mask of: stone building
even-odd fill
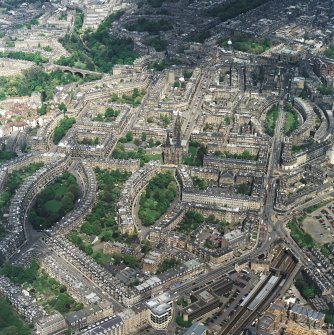
[[[55,314],[43,318],[36,323],[37,334],[41,335],[58,334],[63,334],[67,327],[64,317],[60,314],[59,313],[55,313]]]

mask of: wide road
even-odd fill
[[[200,77],[195,88],[194,94],[190,103],[188,112],[186,115],[186,120],[184,121],[186,124],[185,135],[184,133],[183,139],[189,141],[192,132],[197,119],[201,115],[202,111],[202,106],[203,98],[202,93],[207,91],[210,86],[211,81],[213,73],[209,70],[204,73],[202,69],[201,71]]]

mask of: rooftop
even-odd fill
[[[207,328],[203,324],[195,322],[183,335],[201,335],[206,332]]]

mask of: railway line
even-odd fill
[[[223,266],[208,273],[203,274],[188,282],[183,283],[178,287],[170,290],[171,294],[177,297],[188,292],[197,288],[205,285],[211,281],[216,279],[222,276],[227,274],[235,269],[235,265],[246,261],[249,259],[257,257],[267,249],[268,245],[264,244],[259,248],[254,250],[248,254],[241,257],[233,260],[227,263]]]
[[[296,259],[291,253],[292,252],[284,250],[278,255],[278,259],[272,272],[266,277],[262,278],[258,284],[244,301],[219,335],[238,335],[260,315],[269,305],[272,301],[281,291],[287,279],[293,271],[298,261]]]

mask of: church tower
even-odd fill
[[[175,123],[173,133],[173,138],[171,141],[169,130],[167,133],[167,137],[164,145],[163,152],[163,162],[166,164],[173,164],[178,165],[182,163],[183,153],[181,138],[182,133],[181,135],[182,130],[181,129],[182,125],[180,116],[178,113]]]
[[[174,128],[174,132],[173,136],[174,144],[176,147],[181,147],[181,119],[179,114],[178,113],[176,120]]]
[[[173,154],[172,145],[170,137],[170,134],[168,130],[167,132],[167,136],[166,141],[163,148],[163,161],[164,163],[169,164],[173,161]]]

